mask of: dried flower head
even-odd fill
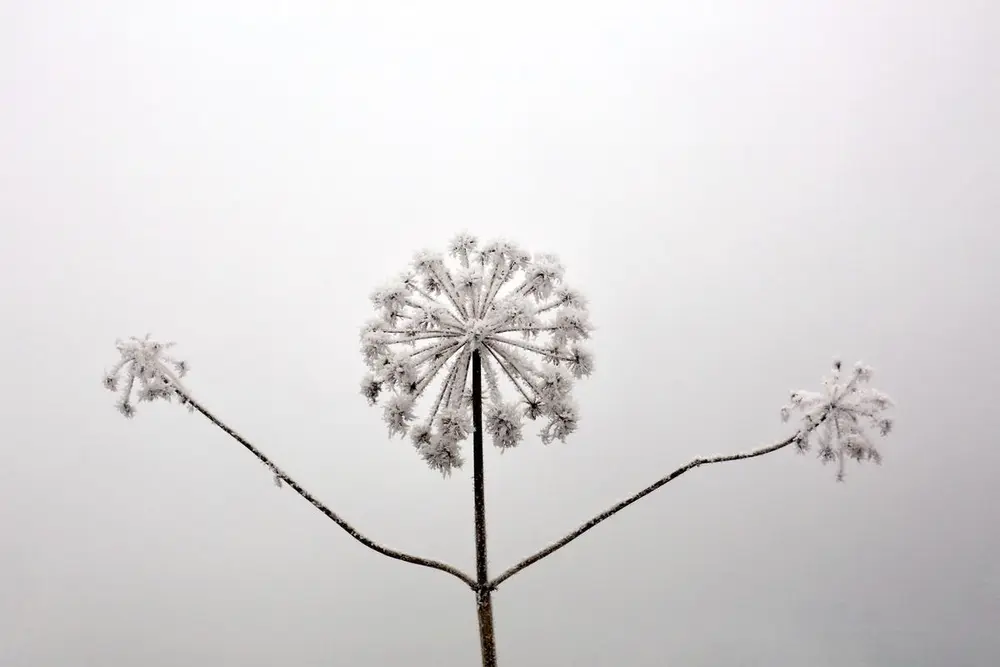
[[[889,434],[894,423],[882,413],[893,406],[891,399],[883,393],[867,386],[872,376],[872,368],[859,362],[850,373],[845,373],[839,360],[834,360],[832,374],[823,379],[823,392],[801,391],[792,392],[790,403],[781,409],[782,420],[787,421],[794,411],[802,414],[803,424],[797,444],[800,451],[808,451],[812,439],[818,444],[818,456],[825,463],[838,462],[837,480],[842,481],[844,477],[844,462],[848,459],[881,463],[881,457],[865,430],[865,424],[884,436]]]
[[[555,256],[547,254],[532,256],[511,243],[499,241],[480,246],[475,237],[460,233],[449,245],[451,259],[426,251],[417,254],[410,269],[393,283],[375,291],[370,298],[379,316],[361,328],[361,352],[370,371],[361,382],[361,392],[372,406],[381,400],[390,435],[408,435],[429,466],[446,474],[463,463],[458,444],[471,433],[469,380],[473,350],[480,353],[487,403],[484,426],[496,447],[506,450],[521,442],[523,418],[549,420],[540,432],[543,443],[564,439],[577,427],[578,411],[570,396],[573,380],[593,372],[593,356],[579,343],[591,334],[584,297],[563,285],[563,268]],[[428,414],[418,424],[414,406],[424,394],[434,395]],[[500,387],[504,385],[516,400],[505,401]]]
[[[165,351],[174,345],[170,342],[166,343],[151,340],[148,333],[144,338],[131,337],[128,341],[115,341],[121,358],[118,362],[103,378],[103,386],[110,391],[120,391],[121,396],[117,404],[118,409],[127,419],[134,416],[136,403],[161,399],[171,402],[175,396],[184,403],[186,392],[179,379],[188,373],[187,363],[166,355]]]

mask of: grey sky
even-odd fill
[[[99,381],[117,337],[147,333],[178,341],[196,395],[368,535],[389,545],[473,569],[469,472],[444,480],[421,464],[406,441],[388,441],[379,415],[359,395],[358,327],[372,314],[366,296],[424,247],[441,248],[460,228],[561,255],[570,282],[591,297],[597,372],[577,389],[584,422],[568,443],[543,447],[534,436],[509,455],[487,454],[491,568],[504,568],[695,455],[739,451],[789,432],[777,416],[790,388],[815,388],[834,354],[874,365],[877,385],[898,400],[898,429],[883,445],[884,467],[850,468],[846,486],[834,483],[834,470],[792,452],[693,472],[501,586],[494,601],[501,665],[976,666],[1000,663],[999,451],[995,425],[1000,241],[996,218],[1000,177],[1000,10],[985,1],[536,3],[212,2],[0,2],[0,415],[0,528],[0,665],[112,667],[194,665],[472,665],[479,660],[472,594],[447,576],[382,558],[361,547],[288,490],[277,491],[263,467],[206,421],[166,405],[143,406],[133,423],[121,419]]]

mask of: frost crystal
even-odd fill
[[[818,456],[825,463],[838,462],[837,480],[842,481],[844,477],[844,462],[848,459],[881,463],[881,456],[865,431],[866,424],[884,437],[890,433],[894,422],[882,414],[894,405],[891,399],[881,391],[865,386],[872,378],[872,368],[859,362],[850,373],[844,373],[840,360],[834,360],[832,375],[823,379],[823,392],[801,391],[792,392],[790,403],[781,409],[782,420],[787,421],[794,412],[802,414],[803,424],[796,444],[800,451],[809,451],[812,439],[818,444]]]
[[[534,257],[510,243],[499,241],[480,246],[476,238],[464,233],[456,236],[448,246],[450,258],[427,251],[417,253],[410,269],[395,282],[375,291],[370,298],[379,316],[361,329],[361,352],[370,371],[361,382],[361,393],[372,406],[381,401],[390,435],[408,435],[428,465],[446,475],[463,464],[459,444],[472,432],[470,387],[472,352],[479,350],[484,380],[484,429],[501,451],[514,447],[522,440],[522,419],[548,419],[540,434],[543,441],[564,440],[577,427],[578,411],[570,396],[573,380],[592,374],[594,363],[591,353],[580,344],[591,332],[584,296],[562,284],[564,270],[555,255],[541,254]],[[415,425],[414,405],[425,393],[433,396],[427,417]],[[518,399],[514,402],[504,402],[503,387]]]
[[[179,379],[188,373],[188,364],[169,356],[164,353],[173,343],[163,343],[151,340],[149,333],[143,338],[132,337],[127,341],[117,341],[116,345],[121,358],[113,368],[105,374],[102,384],[109,391],[119,391],[121,395],[116,407],[127,419],[134,416],[136,403],[161,399],[171,402],[175,396],[184,404],[186,392]]]

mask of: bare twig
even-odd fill
[[[186,394],[181,394],[183,400],[247,449],[271,470],[275,478],[288,486],[356,540],[370,549],[393,559],[442,571],[459,579],[476,592],[481,588],[474,579],[452,566],[436,561],[399,552],[380,545],[366,537],[308,492],[293,479],[279,468],[265,455],[253,445],[210,412],[206,408]]]
[[[588,521],[566,536],[510,568],[491,581],[486,590],[496,590],[500,584],[519,572],[563,547],[623,509],[660,488],[688,471],[703,465],[753,458],[777,451],[802,439],[825,419],[826,412],[816,417],[809,425],[788,438],[752,451],[737,454],[695,459],[628,498],[620,502]]]

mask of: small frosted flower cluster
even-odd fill
[[[480,246],[474,237],[461,233],[449,245],[450,262],[441,254],[418,252],[410,269],[395,282],[370,295],[378,316],[361,329],[361,350],[369,372],[361,382],[361,392],[372,406],[381,401],[390,436],[410,436],[412,443],[430,467],[446,475],[464,463],[458,444],[471,434],[471,367],[473,352],[479,350],[484,381],[484,429],[501,451],[514,447],[522,440],[523,420],[546,419],[539,436],[546,445],[556,438],[562,441],[577,427],[578,411],[570,396],[573,380],[591,374],[594,357],[580,344],[591,332],[584,297],[563,284],[563,268],[553,254],[532,255],[503,240]],[[426,394],[433,396],[427,416],[418,421],[415,411],[416,401]],[[505,386],[515,400],[505,401],[500,385]]]
[[[127,419],[134,416],[136,403],[145,401],[149,402],[159,399],[172,401],[175,396],[183,403],[187,402],[186,393],[179,380],[189,371],[187,363],[164,354],[173,343],[163,343],[151,340],[148,333],[144,338],[131,337],[128,341],[117,341],[116,345],[121,357],[119,361],[103,378],[103,386],[112,392],[120,391],[121,396],[117,404],[118,409]]]
[[[885,437],[892,429],[893,421],[882,414],[894,405],[892,400],[880,391],[866,386],[872,378],[872,368],[859,362],[850,372],[845,372],[839,360],[834,362],[832,374],[824,379],[822,392],[798,391],[792,393],[790,403],[781,409],[782,420],[787,421],[794,412],[802,414],[803,424],[796,446],[803,452],[810,450],[810,440],[816,440],[819,458],[825,463],[838,462],[837,480],[843,481],[845,460],[881,462],[881,456],[864,429],[866,425]]]

